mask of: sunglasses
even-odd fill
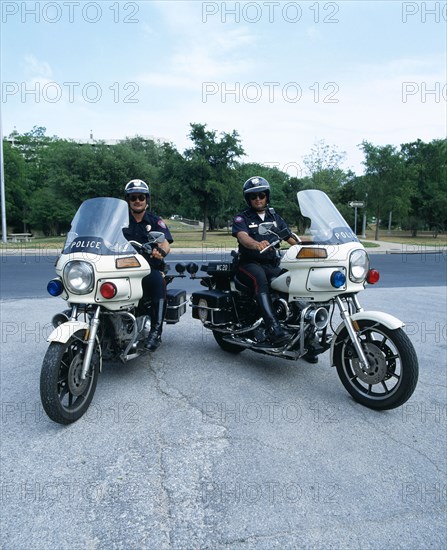
[[[262,192],[258,193],[252,193],[248,194],[249,200],[254,200],[258,198],[262,200],[266,197],[266,193]]]
[[[129,198],[130,201],[133,202],[138,201],[142,202],[146,200],[146,195],[130,195]]]

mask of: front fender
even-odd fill
[[[80,330],[89,330],[89,324],[84,322],[78,321],[67,321],[54,329],[48,337],[47,340],[49,342],[56,342],[65,343],[72,337],[74,333]]]
[[[383,325],[391,330],[396,330],[406,325],[403,322],[390,314],[378,311],[361,311],[350,316],[351,321],[372,321]],[[335,331],[334,336],[331,343],[330,356],[331,365],[334,366],[333,357],[335,344],[338,335],[345,326],[345,322],[341,322]]]

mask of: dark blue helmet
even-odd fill
[[[264,178],[259,176],[255,176],[250,178],[244,183],[243,190],[244,197],[248,205],[250,206],[250,202],[247,195],[251,193],[261,192],[265,192],[267,196],[267,203],[270,199],[270,185],[268,181]]]

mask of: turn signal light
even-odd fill
[[[318,258],[322,259],[327,258],[327,250],[322,248],[317,248],[313,247],[307,248],[308,247],[303,247],[299,252],[296,257],[298,259],[313,259]]]
[[[122,269],[136,267],[141,267],[140,263],[136,257],[132,256],[133,257],[128,257],[116,259],[116,260],[115,264],[117,269]]]
[[[112,299],[117,293],[117,288],[113,283],[107,282],[102,284],[100,288],[100,292],[103,298],[108,299]]]
[[[368,272],[366,279],[367,283],[372,284],[374,284],[378,282],[380,278],[380,275],[378,271],[374,269],[370,269]]]

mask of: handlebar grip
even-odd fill
[[[271,247],[275,246],[281,242],[281,239],[279,239],[269,244],[267,247],[260,251],[260,254],[262,254],[266,251],[270,249]]]

